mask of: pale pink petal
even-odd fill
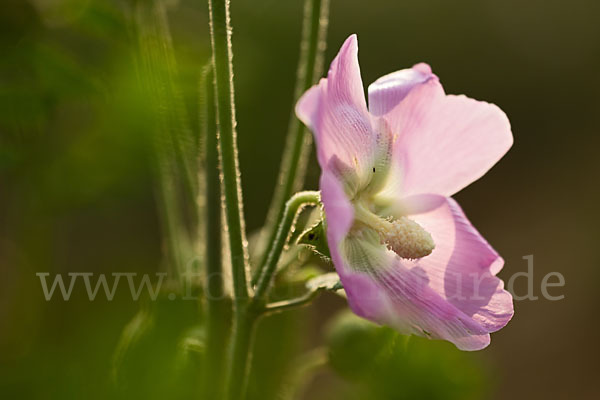
[[[408,94],[413,88],[432,79],[438,80],[436,76],[432,73],[430,66],[424,63],[420,63],[410,68],[397,71],[384,76],[378,79],[368,87],[369,107],[369,111],[376,116],[380,116],[386,114],[399,104]]]
[[[443,298],[481,325],[488,332],[494,332],[505,326],[513,315],[513,307],[512,296],[504,288],[503,281],[495,276],[503,266],[503,260],[471,224],[460,207],[453,199],[432,195],[415,196],[407,202],[414,203],[434,204],[437,198],[439,206],[431,210],[409,216],[431,234],[436,246],[432,253],[428,256],[413,262],[403,262],[421,270],[426,274],[429,286]]]
[[[331,256],[338,260],[334,264],[339,275],[345,291],[349,306],[356,315],[381,325],[386,324],[391,312],[393,315],[393,308],[386,292],[382,288],[378,282],[369,275],[364,273],[354,272],[348,267],[343,264],[345,263],[337,251],[336,254]],[[408,329],[401,329],[402,333],[409,334],[415,333]]]
[[[486,347],[490,342],[489,331],[477,321],[450,302],[445,299],[436,291],[430,287],[427,277],[419,267],[408,268],[399,258],[395,258],[393,268],[386,272],[374,275],[388,295],[393,306],[387,318],[386,323],[396,327],[402,331],[408,322],[412,325],[415,334],[433,339],[440,339],[452,342],[461,350],[479,350]]]
[[[296,106],[296,114],[312,131],[315,137],[318,159],[323,170],[327,166],[331,158],[335,156],[344,163],[360,171],[371,170],[373,161],[376,137],[372,132],[370,116],[367,109],[358,61],[358,47],[356,35],[352,35],[345,42],[332,63],[326,79],[321,79],[320,83],[313,87],[302,96]]]
[[[349,230],[340,228],[340,220],[346,226],[351,219],[347,208],[338,206],[345,203],[338,184],[337,197],[330,193],[323,198],[328,222],[328,241],[333,261],[345,289],[350,306],[356,314],[378,323],[391,326],[403,333],[450,341],[463,350],[480,350],[490,343],[489,334],[505,326],[513,315],[512,296],[504,290],[502,281],[495,276],[502,264],[502,260],[498,255],[470,224],[459,207],[453,200],[434,195],[420,196],[423,203],[429,205],[438,204],[436,209],[410,216],[431,234],[437,246],[431,255],[415,261],[401,259],[376,241],[370,241],[362,237],[346,236]],[[416,196],[405,203],[414,204],[419,202]],[[322,179],[323,183],[332,184],[329,180]]]
[[[394,157],[400,164],[400,175],[393,178],[401,181],[402,195],[432,193],[450,196],[479,178],[489,170],[507,151],[511,147],[513,140],[509,122],[505,114],[495,105],[461,96],[446,95],[438,81],[433,78],[426,82],[413,88],[401,102],[385,116],[396,139],[394,146]]]
[[[390,326],[405,334],[413,334],[434,339],[441,339],[453,342],[460,350],[478,350],[487,346],[490,341],[489,333],[484,327],[441,296],[428,285],[427,277],[419,267],[408,268],[397,256],[382,246],[375,248],[364,241],[351,238],[330,247],[332,258],[348,298],[349,305],[356,314],[377,323]]]
[[[324,169],[320,179],[321,198],[326,216],[327,235],[329,243],[340,243],[347,234],[354,220],[354,209],[346,194],[342,183],[336,175],[328,169]]]

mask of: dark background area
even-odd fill
[[[534,256],[534,301],[516,301],[512,323],[493,336],[489,349],[463,355],[487,371],[488,396],[497,399],[597,399],[600,348],[597,336],[599,307],[600,169],[597,152],[600,145],[600,2],[593,0],[421,0],[387,1],[332,0],[326,66],[349,34],[358,33],[362,74],[365,87],[379,76],[423,61],[430,64],[447,91],[498,104],[511,119],[515,143],[506,157],[483,178],[455,196],[473,223],[506,260],[502,278],[527,269],[526,255]],[[83,292],[74,292],[75,301],[44,300],[36,272],[153,272],[159,270],[161,247],[147,134],[135,118],[133,89],[136,80],[130,52],[130,35],[125,18],[126,1],[76,0],[8,0],[0,5],[0,389],[15,398],[106,398],[112,354],[123,327],[137,311],[138,305],[119,292],[114,302],[86,300]],[[302,12],[301,0],[232,1],[234,60],[240,160],[248,231],[262,226],[276,177],[292,103]],[[195,116],[199,71],[209,58],[206,3],[202,1],[170,1],[169,18],[189,114]],[[301,327],[311,334],[299,347],[322,341],[324,318],[343,305],[339,299],[327,295],[302,316]],[[314,380],[307,398],[335,398],[341,380],[327,371]],[[548,272],[561,272],[567,282],[563,288],[549,288],[551,294],[566,296],[560,301],[544,300],[539,286]],[[309,167],[306,187],[316,188],[319,172],[314,158]],[[524,294],[528,289],[524,279],[516,280],[515,293]]]

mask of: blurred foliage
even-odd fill
[[[198,317],[197,302],[186,300],[173,301],[162,295],[157,301],[147,302],[125,328],[115,352],[113,370],[114,390],[112,397],[127,399],[137,398],[152,399],[186,399],[199,397],[201,386],[197,384],[202,375],[203,333]],[[190,337],[196,340],[190,343]]]
[[[248,391],[248,400],[259,400],[280,399],[280,394],[291,370],[295,355],[299,352],[303,333],[303,328],[306,323],[306,313],[302,311],[296,311],[288,313],[281,314],[260,320],[256,334],[256,340],[252,362],[252,371],[250,377]]]
[[[332,320],[328,329],[329,361],[332,368],[352,385],[344,395],[344,399],[371,399],[375,400],[394,399],[464,400],[485,398],[485,369],[466,354],[457,351],[450,343],[434,342],[422,338],[401,336],[390,328],[378,326],[356,316],[349,311],[343,311]]]

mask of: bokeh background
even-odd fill
[[[600,2],[593,0],[369,0],[332,0],[326,62],[327,66],[347,35],[358,33],[362,73],[365,85],[382,75],[424,61],[431,65],[449,92],[497,103],[511,118],[515,146],[491,172],[456,196],[473,223],[505,258],[504,279],[528,267],[523,256],[534,255],[534,294],[540,299],[515,302],[515,317],[506,328],[492,336],[492,346],[478,353],[459,353],[450,345],[415,340],[388,352],[399,356],[378,364],[379,382],[350,366],[364,364],[389,332],[345,333],[333,341],[341,355],[309,382],[303,397],[309,399],[384,398],[598,399],[600,279],[600,163],[597,158],[600,145]],[[161,267],[161,244],[148,132],[136,116],[135,78],[126,0],[3,0],[0,6],[0,393],[3,398],[45,399],[118,398],[112,375],[113,356],[124,326],[136,315],[141,305],[119,291],[114,301],[89,301],[82,288],[76,289],[71,301],[44,300],[36,272],[155,272]],[[302,0],[232,0],[234,59],[240,158],[248,229],[253,232],[263,224],[275,182],[291,107],[301,25]],[[308,310],[263,322],[259,335],[251,398],[273,398],[286,378],[283,373],[297,352],[327,343],[334,330],[327,320],[345,306],[343,300],[327,294]],[[209,57],[206,1],[170,1],[168,14],[188,113],[197,127],[198,73]],[[157,373],[135,378],[150,386],[162,378],[164,391],[129,392],[128,398],[152,398],[160,393],[172,398],[197,376],[166,377],[165,350],[156,345],[145,352],[139,365],[156,365]],[[552,295],[565,295],[561,301],[544,300],[539,287],[545,274],[556,271],[565,276],[565,287],[549,289]],[[183,322],[174,316],[187,313],[167,304],[163,313],[171,327]],[[309,167],[306,187],[315,189],[319,172],[314,158]],[[514,289],[519,295],[527,292],[526,280],[518,279]],[[357,349],[354,355],[345,355],[343,348]],[[159,338],[168,342],[169,332]]]

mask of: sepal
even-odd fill
[[[327,241],[326,233],[325,220],[321,219],[318,223],[313,226],[305,231],[299,236],[297,240],[297,244],[306,246],[319,255],[328,261],[330,261],[331,257]]]

